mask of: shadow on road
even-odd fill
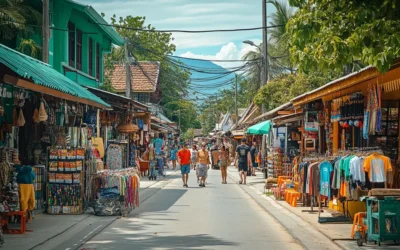
[[[129,246],[133,249],[156,249],[168,246],[168,249],[213,249],[217,246],[229,246],[233,247],[238,245],[237,243],[226,241],[204,234],[191,235],[173,236],[162,236],[158,234],[120,234],[116,235],[112,235],[116,238],[114,240],[94,241],[89,241],[86,245],[86,249],[127,249],[129,248],[124,248]]]
[[[144,202],[140,207],[134,210],[130,213],[129,217],[137,217],[141,212],[149,213],[160,212],[169,210],[187,191],[186,189],[160,189],[150,188],[145,191],[147,191],[157,195],[157,199],[149,199]]]

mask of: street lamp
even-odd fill
[[[260,83],[261,81],[260,87],[262,87],[268,80],[268,68],[266,55],[266,51],[258,45],[257,45],[252,41],[248,40],[244,40],[243,43],[251,46],[256,47],[261,51],[262,51],[262,55],[261,57],[262,61],[260,79]],[[264,114],[265,110],[265,107],[263,103],[261,109],[262,114]]]
[[[248,45],[256,47],[260,49],[261,50],[260,46],[256,45],[253,41],[249,40],[244,40],[243,43],[248,44]]]

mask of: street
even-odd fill
[[[176,175],[172,181],[143,202],[140,208],[133,211],[128,218],[117,220],[94,237],[79,249],[210,249],[274,249],[282,247],[286,249],[303,249],[290,235],[287,231],[261,208],[236,184],[231,180],[225,185],[221,184],[219,171],[211,170],[206,188],[201,188],[197,186],[195,174],[191,172],[189,182],[189,188],[182,188],[180,176]]]

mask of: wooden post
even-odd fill
[[[42,61],[46,63],[49,63],[49,17],[50,13],[49,6],[49,0],[43,0],[42,9],[42,23],[43,21],[42,28],[42,35],[43,39],[42,52]]]

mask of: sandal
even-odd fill
[[[242,184],[242,181],[239,181],[239,184]]]

